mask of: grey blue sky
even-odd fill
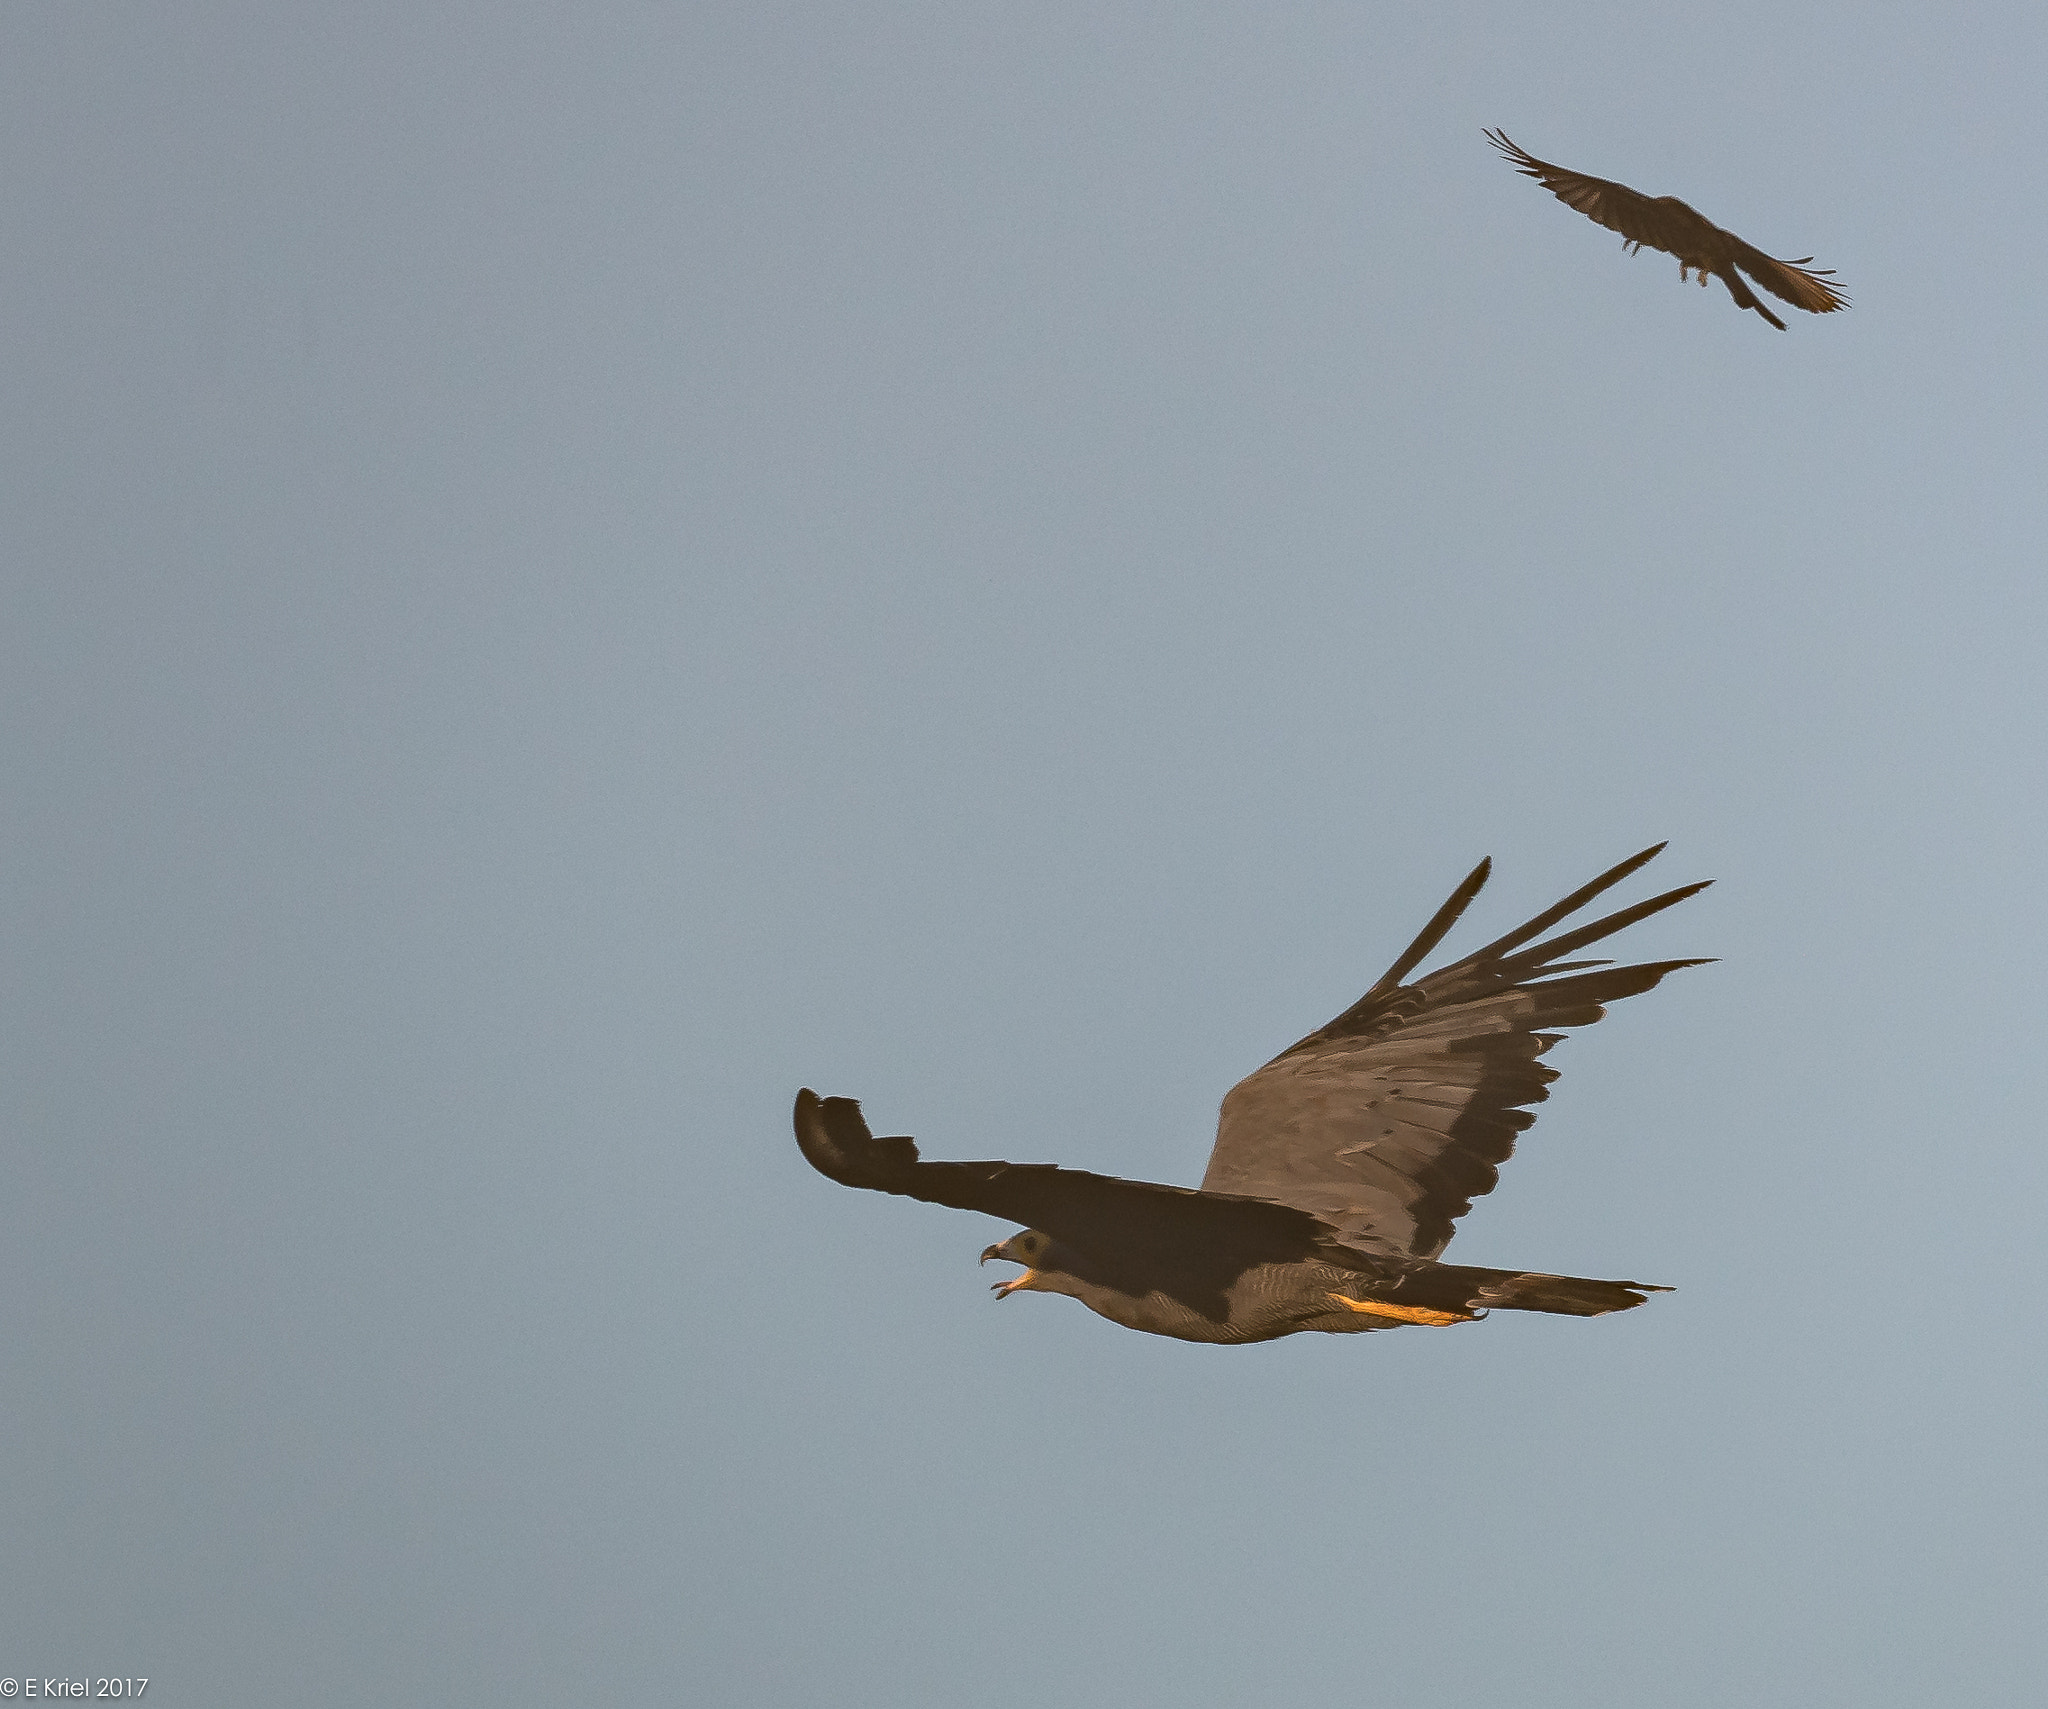
[[[151,1676],[148,1702],[217,1706],[673,1702],[747,1709],[1364,1704],[1476,1709],[1887,1709],[2031,1702],[2042,1688],[2042,884],[2044,15],[2035,7],[1869,5],[143,5],[76,0],[0,12],[0,657],[5,1140],[0,1160],[0,1675]],[[1637,1313],[1215,1349],[1135,1336],[1051,1297],[992,1306],[973,1259],[997,1224],[827,1184],[788,1139],[794,1088],[849,1094],[935,1155],[1048,1160],[1192,1184],[1229,1084],[1356,997],[1481,854],[1498,865],[1454,952],[1660,837],[1656,880],[1722,882],[1629,938],[1631,954],[1718,955],[1558,1049],[1563,1081],[1454,1257],[1677,1285]],[[1539,156],[1684,198],[1768,251],[1839,268],[1856,306],[1776,332],[1515,177],[1479,135],[1496,123]]]

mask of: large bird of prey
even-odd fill
[[[1785,331],[1785,325],[1750,289],[1742,274],[1774,295],[1807,312],[1826,313],[1849,306],[1846,294],[1832,279],[1832,269],[1809,269],[1810,256],[1794,262],[1775,259],[1713,224],[1676,196],[1649,197],[1618,183],[1585,175],[1533,158],[1497,129],[1484,133],[1513,165],[1595,222],[1621,234],[1631,252],[1646,245],[1679,258],[1682,282],[1695,269],[1702,287],[1711,275],[1721,277],[1738,307],[1755,310],[1774,327]]]
[[[1494,1308],[1592,1316],[1639,1306],[1655,1285],[1440,1263],[1457,1219],[1490,1189],[1557,1072],[1539,1062],[1567,1029],[1599,1021],[1607,1003],[1647,990],[1694,959],[1623,965],[1567,957],[1706,888],[1693,883],[1531,944],[1655,856],[1662,843],[1624,861],[1506,935],[1452,965],[1405,984],[1477,895],[1491,868],[1482,860],[1386,973],[1357,1003],[1237,1085],[1223,1101],[1217,1138],[1201,1190],[1115,1178],[1044,1164],[922,1161],[910,1137],[874,1137],[855,1100],[799,1091],[793,1117],[803,1156],[834,1181],[994,1215],[1029,1227],[981,1254],[1025,1266],[996,1291],[1067,1293],[1119,1325],[1198,1342],[1250,1343],[1308,1330],[1341,1333],[1470,1322]]]

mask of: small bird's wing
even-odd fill
[[[1687,258],[1698,251],[1700,228],[1713,229],[1704,217],[1676,198],[1651,198],[1617,182],[1591,177],[1537,159],[1518,147],[1502,132],[1490,129],[1484,133],[1518,170],[1536,180],[1568,205],[1633,243]]]
[[[1000,1217],[1097,1253],[1113,1253],[1175,1269],[1204,1254],[1225,1251],[1242,1264],[1298,1261],[1332,1244],[1336,1234],[1308,1211],[1255,1198],[1237,1198],[1046,1165],[1000,1162],[925,1162],[909,1136],[873,1136],[855,1099],[819,1096],[807,1088],[797,1092],[794,1113],[795,1136],[804,1155],[820,1172],[844,1185],[883,1191]]]
[[[1808,312],[1825,313],[1848,307],[1849,299],[1843,288],[1832,280],[1833,269],[1812,269],[1806,265],[1813,257],[1787,262],[1768,256],[1740,239],[1734,239],[1734,261],[1751,279],[1776,296]]]
[[[1661,843],[1616,866],[1504,938],[1410,985],[1402,983],[1444,936],[1485,882],[1491,862],[1482,862],[1387,973],[1356,1005],[1237,1085],[1225,1098],[1203,1191],[1264,1198],[1308,1212],[1363,1250],[1434,1258],[1450,1240],[1455,1222],[1488,1190],[1557,1073],[1537,1060],[1561,1039],[1556,1029],[1593,1024],[1608,1002],[1652,988],[1669,972],[1701,962],[1678,960],[1623,966],[1563,958],[1698,892],[1705,883],[1687,885],[1525,949],[1536,938],[1654,857]]]

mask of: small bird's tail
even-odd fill
[[[1649,1293],[1673,1291],[1660,1285],[1486,1269],[1446,1265],[1432,1275],[1432,1280],[1451,1283],[1465,1293],[1464,1305],[1470,1310],[1509,1309],[1579,1316],[1595,1316],[1640,1306]]]

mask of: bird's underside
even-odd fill
[[[1751,291],[1749,280],[1806,312],[1827,313],[1848,307],[1849,298],[1828,269],[1812,269],[1810,256],[1793,262],[1774,258],[1714,224],[1675,196],[1648,197],[1622,184],[1571,171],[1529,155],[1499,130],[1484,132],[1513,166],[1588,218],[1622,235],[1630,253],[1649,247],[1674,255],[1679,260],[1681,282],[1695,273],[1703,287],[1711,276],[1721,278],[1738,307],[1755,311],[1778,330],[1786,330],[1784,323]]]
[[[1208,1171],[1199,1191],[1040,1164],[923,1161],[909,1137],[872,1135],[855,1100],[798,1092],[794,1115],[798,1145],[817,1170],[842,1183],[985,1212],[1028,1227],[982,1253],[1025,1267],[996,1293],[1064,1292],[1124,1326],[1198,1342],[1252,1342],[1309,1330],[1337,1333],[1470,1322],[1497,1308],[1589,1317],[1639,1306],[1656,1285],[1447,1264],[1438,1258],[1471,1201],[1489,1190],[1556,1073],[1540,1061],[1568,1028],[1597,1022],[1607,1003],[1648,989],[1692,959],[1622,966],[1568,957],[1704,888],[1693,883],[1535,944],[1531,943],[1658,854],[1662,844],[1630,858],[1496,942],[1411,984],[1405,983],[1485,884],[1491,862],[1482,862],[1361,1001],[1244,1080],[1225,1098]]]

